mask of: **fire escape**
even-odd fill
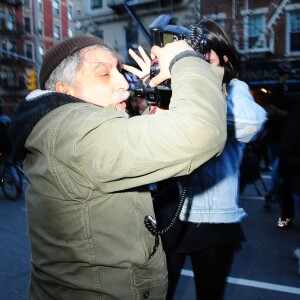
[[[247,35],[250,31],[249,25],[248,18],[249,14],[248,9],[248,0],[246,1],[242,1],[245,6],[244,9],[246,10],[244,18],[244,21],[238,21],[234,27],[234,31],[236,46],[238,50],[241,54],[264,53],[274,53],[274,42],[275,38],[274,33],[274,27],[282,14],[286,5],[291,1],[289,0],[283,0],[279,1],[277,5],[271,2],[268,7],[268,13],[266,16],[267,20],[265,28],[262,29],[260,34],[257,37],[255,43],[249,46],[249,38]],[[239,0],[234,1],[235,5],[235,9],[237,20],[238,18],[237,12],[242,9],[239,6]],[[242,24],[245,26],[238,26]]]
[[[168,0],[108,0],[108,6],[118,15],[122,15],[126,13],[129,15],[150,45],[151,45],[151,35],[148,29],[144,26],[142,21],[137,12],[143,10],[145,11],[150,10],[154,12],[153,8],[157,6],[160,10],[171,9],[170,5],[175,5],[179,4],[183,2],[183,0],[172,0],[171,2]]]
[[[23,34],[23,25],[17,20],[16,15],[16,11],[20,8],[22,4],[22,0],[1,0],[0,3],[0,87],[5,90],[13,90],[20,89],[24,87],[24,80],[19,75],[19,69],[20,65],[24,64],[24,61],[19,59],[18,55],[15,53],[18,53],[18,42]]]

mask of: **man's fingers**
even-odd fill
[[[163,74],[159,73],[159,74],[152,78],[151,79],[149,83],[150,88],[151,87],[154,87],[158,85],[162,82],[167,79]]]
[[[178,41],[177,41],[170,43],[167,44],[162,48],[156,45],[151,48],[151,53],[156,57],[158,61],[159,69],[160,70],[158,75],[151,79],[151,83],[149,84],[153,87],[156,86],[162,82],[166,80],[171,78],[170,69],[169,69],[171,61],[177,55],[185,51],[190,50],[194,51],[193,50],[187,43],[186,41],[182,40]]]
[[[155,56],[156,58],[158,54],[161,49],[159,46],[154,45],[151,49],[151,54]]]

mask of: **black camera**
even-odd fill
[[[160,16],[150,24],[149,29],[151,30],[152,40],[153,45],[156,45],[162,47],[169,43],[179,40],[188,39],[190,35],[190,31],[186,28],[181,26],[176,25],[174,19],[171,15],[165,14]],[[157,86],[153,88],[149,87],[148,82],[144,83],[136,81],[132,90],[135,96],[144,97],[149,105],[155,105],[161,108],[168,109],[172,93],[171,86],[171,80],[166,80]],[[156,76],[159,72],[159,66],[157,60],[153,60],[151,65],[150,72],[150,79]]]

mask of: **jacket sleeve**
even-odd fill
[[[56,132],[58,139],[56,143],[63,161],[69,159],[63,153],[72,152],[71,160],[61,164],[62,170],[56,170],[56,174],[68,174],[64,171],[65,165],[71,164],[71,169],[78,170],[73,174],[80,177],[81,185],[85,177],[94,184],[94,189],[101,189],[104,193],[108,193],[136,187],[176,176],[186,175],[209,159],[222,151],[226,138],[226,103],[220,87],[224,70],[220,68],[213,68],[205,61],[196,57],[185,57],[176,62],[172,69],[172,96],[169,110],[156,114],[129,118],[124,118],[124,114],[115,111],[111,108],[97,109],[92,108],[75,111],[67,117],[68,121],[64,122],[60,130]],[[71,131],[75,134],[74,143],[67,143],[68,135]]]
[[[262,129],[264,124],[267,119],[267,114],[265,110],[258,104],[254,100],[251,94],[248,85],[244,82],[233,78],[229,84],[227,90],[227,130],[228,138],[236,140],[243,143],[247,143],[254,139]]]

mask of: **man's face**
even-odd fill
[[[125,101],[129,94],[127,91],[130,86],[118,69],[117,59],[111,54],[109,52],[102,49],[91,49],[86,51],[82,54],[84,59],[82,67],[76,72],[74,87],[70,87],[69,94],[73,96],[81,99],[87,102],[93,103],[103,107],[107,106],[112,103],[116,106],[117,110],[121,110],[125,108],[126,104]]]

